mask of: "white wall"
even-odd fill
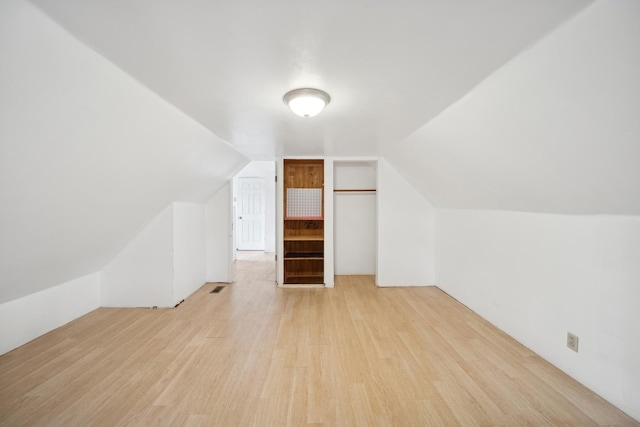
[[[572,214],[601,214],[640,215],[640,143],[640,24],[640,3],[636,0],[599,0],[532,46],[478,85],[469,93],[406,139],[389,147],[383,154],[409,181],[437,207],[504,210]]]
[[[170,205],[157,217],[110,262],[103,271],[102,297],[101,304],[108,307],[171,307],[189,296],[207,281],[207,246],[210,241],[226,241],[227,234],[218,235],[219,230],[207,230],[206,221],[206,209],[205,204],[176,202]]]
[[[438,286],[522,343],[636,419],[640,419],[640,311],[637,306],[640,301],[640,218],[608,216],[567,216],[496,211],[460,210],[439,210],[437,214],[437,280]],[[566,332],[571,332],[579,336],[579,353],[566,349]]]
[[[90,48],[84,45],[26,0],[0,0],[0,178],[0,304],[100,270],[160,212],[173,201],[204,202],[248,160],[218,137],[154,93]]]
[[[220,271],[216,270],[217,266],[207,264],[207,256],[213,254],[215,259],[216,248],[227,258],[229,251],[228,215],[223,214],[229,211],[230,201],[228,183],[213,197],[208,205],[177,202],[168,206],[112,260],[99,272],[34,293],[24,297],[0,304],[0,355],[99,307],[172,307],[201,287],[207,280],[208,268],[212,267],[211,274],[223,274],[229,271],[228,264],[220,263]]]
[[[276,252],[276,239],[275,235],[276,219],[276,210],[275,206],[276,198],[276,187],[275,178],[276,174],[275,167],[275,161],[251,161],[235,176],[233,188],[234,194],[234,206],[236,205],[238,184],[238,178],[265,178],[265,252]]]
[[[231,183],[227,182],[224,186],[213,195],[206,205],[205,210],[206,260],[206,282],[231,282],[231,260],[229,259],[233,240],[231,210],[230,211],[231,197]]]
[[[418,286],[433,285],[435,281],[435,210],[431,204],[394,169],[385,159],[381,158],[378,162],[378,181],[377,192],[378,206],[377,285],[382,286]]]
[[[173,203],[174,214],[173,229],[173,262],[174,266],[173,279],[173,301],[174,305],[186,298],[202,286],[206,281],[207,272],[206,255],[205,210],[205,204],[187,203]]]
[[[24,297],[0,304],[0,354],[3,354],[75,319],[99,307],[100,303],[100,292],[101,276],[98,272],[70,281]]]
[[[284,181],[283,177],[284,171],[284,162],[283,158],[278,158],[276,165],[276,173],[279,178],[276,184],[276,216],[277,220],[281,225],[284,221]],[[284,226],[278,226],[276,229],[276,250],[277,254],[276,271],[276,280],[279,286],[284,283],[284,235]],[[326,185],[324,190],[327,191]]]
[[[174,305],[173,290],[174,259],[173,234],[174,212],[173,204],[168,206],[137,236],[112,260],[104,267],[101,294],[101,305],[105,307],[170,307]]]
[[[344,193],[337,192],[333,194],[334,204],[334,259],[335,275],[361,274],[372,275],[376,274],[377,230],[376,212],[377,206],[376,193],[367,192],[357,193],[348,192]],[[334,189],[376,189],[377,176],[375,165],[371,162],[357,161],[335,161],[334,166]]]

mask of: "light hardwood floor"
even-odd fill
[[[279,289],[274,286],[273,257],[254,256],[252,261],[238,260],[235,282],[216,294],[209,293],[217,284],[207,284],[175,309],[100,309],[0,357],[0,426],[37,425],[50,426],[187,425],[191,426],[378,425],[412,426],[535,425],[633,425],[637,423],[436,288],[376,288],[370,276],[338,276],[335,289]]]

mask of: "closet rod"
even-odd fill
[[[334,192],[376,192],[376,189],[334,189]]]

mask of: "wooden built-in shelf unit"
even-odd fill
[[[284,199],[284,284],[306,284],[315,285],[324,283],[324,161],[315,159],[284,159],[283,177]]]

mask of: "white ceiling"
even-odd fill
[[[229,1],[1,0],[0,9],[0,227],[0,303],[98,271],[172,201],[204,202],[249,160],[243,154],[260,161],[284,155],[384,156],[414,187],[438,208],[499,209],[571,214],[640,214],[639,120],[640,104],[640,3],[636,0],[439,0],[387,2]],[[280,99],[289,89],[306,86],[318,87],[331,93],[332,102],[320,116],[306,121],[289,112]]]
[[[467,95],[383,155],[426,197],[437,207],[509,210],[565,214],[599,214],[640,215],[640,24],[640,3],[636,0],[606,0],[596,2],[490,76]]]
[[[247,159],[219,138],[79,42],[31,4],[23,0],[1,0],[0,6],[0,191],[0,304],[101,270],[112,259],[164,209],[174,201],[204,203],[246,164]]]
[[[73,35],[252,159],[270,159],[282,155],[377,155],[412,133],[460,98],[498,68],[590,3],[586,0],[445,0],[355,1],[333,0],[220,1],[92,0],[32,0]],[[294,115],[281,103],[283,94],[296,87],[318,87],[330,93],[333,101],[319,117],[305,120]]]

